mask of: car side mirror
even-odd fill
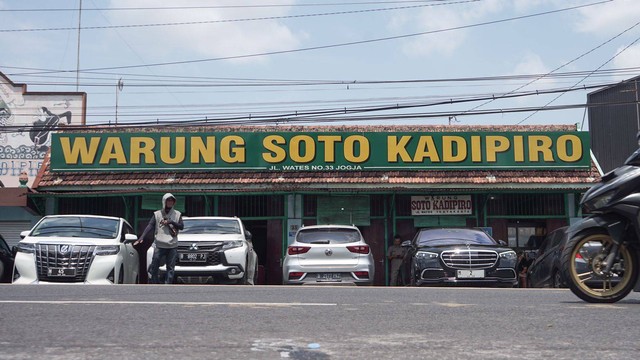
[[[252,236],[251,232],[247,231],[245,233],[245,237],[247,241],[252,241]]]
[[[129,234],[125,234],[124,239],[124,243],[132,243],[136,241],[137,241],[138,238],[137,235],[127,233]]]
[[[411,241],[409,240],[405,240],[407,241],[403,241],[401,244],[402,247],[411,247]]]
[[[29,235],[30,231],[31,230],[25,230],[27,231],[22,231],[20,234],[20,238],[23,239],[27,236]]]
[[[508,244],[503,240],[498,240],[498,243],[502,246],[507,246]]]

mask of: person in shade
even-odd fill
[[[398,286],[400,278],[401,266],[405,253],[405,249],[401,245],[401,239],[399,235],[395,235],[393,243],[388,249],[387,253],[387,257],[390,262],[390,286]]]
[[[174,209],[176,199],[171,193],[166,193],[162,199],[162,209],[155,211],[143,233],[138,238],[134,245],[144,242],[145,237],[149,232],[154,231],[155,250],[153,256],[150,268],[151,277],[150,283],[155,284],[159,284],[159,269],[162,259],[165,259],[166,269],[165,284],[172,284],[174,279],[174,274],[177,257],[177,251],[178,241],[177,239],[178,231],[184,228],[181,213]]]

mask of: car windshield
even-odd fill
[[[118,236],[119,221],[116,219],[88,217],[52,217],[43,219],[34,229],[29,236],[36,237],[79,237],[86,238],[113,239]]]
[[[240,221],[233,219],[183,219],[184,228],[181,232],[181,234],[241,234]]]
[[[420,231],[417,241],[417,246],[440,246],[465,244],[484,245],[497,245],[497,242],[484,232],[482,231],[462,229],[436,229],[432,230]]]
[[[342,228],[338,229],[324,228],[320,228],[316,229],[310,229],[300,230],[297,235],[296,242],[307,243],[325,244],[334,243],[351,243],[360,241],[360,235],[358,231],[354,229],[346,229]]]

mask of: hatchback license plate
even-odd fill
[[[76,269],[74,268],[48,268],[47,271],[47,275],[50,277],[75,277],[76,275]]]
[[[473,278],[484,278],[485,276],[485,271],[483,270],[457,270],[457,278],[462,278],[466,279]]]
[[[207,260],[207,254],[205,253],[181,253],[180,256],[180,261],[183,262],[206,262]]]
[[[343,279],[340,273],[320,273],[316,275],[316,281],[319,282],[339,282]]]

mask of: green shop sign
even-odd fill
[[[557,168],[586,168],[590,167],[589,136],[586,132],[365,132],[259,132],[163,133],[141,132],[137,133],[56,133],[52,138],[50,167],[52,171],[197,171],[226,170],[267,171],[342,171],[464,169],[501,169],[524,168],[532,169]]]

